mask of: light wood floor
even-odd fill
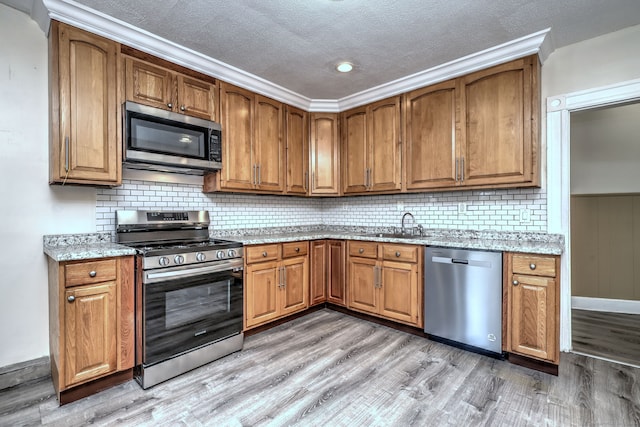
[[[592,311],[572,309],[572,347],[574,351],[640,367],[640,314],[626,314]]]
[[[293,425],[314,426],[640,426],[640,369],[573,354],[562,354],[559,377],[545,374],[431,341],[325,309],[247,338],[244,350],[145,391],[132,381],[59,408],[49,379],[23,384],[0,392],[0,425],[58,425],[67,427],[90,424],[102,425],[273,426]]]

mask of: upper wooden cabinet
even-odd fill
[[[538,185],[539,177],[538,123],[539,117],[539,62],[537,56],[533,55],[459,78],[460,136],[459,152],[460,164],[460,181],[463,185],[474,186],[523,184]]]
[[[343,149],[342,176],[343,194],[374,192],[399,192],[401,188],[401,128],[400,97],[395,97],[342,113],[342,143]]]
[[[308,114],[302,110],[289,106],[285,107],[286,173],[286,194],[295,194],[306,195],[308,190],[308,182],[309,178],[308,173],[309,157],[308,153],[309,143],[308,120]]]
[[[405,118],[405,161],[403,165],[406,191],[468,187],[472,188],[530,186],[539,185],[538,119],[539,115],[539,63],[535,55],[484,70],[453,80],[404,94]]]
[[[284,104],[220,81],[220,88],[223,166],[221,172],[205,175],[204,191],[237,191],[282,193],[284,189],[284,146],[283,142]]]
[[[340,195],[340,156],[339,149],[340,145],[339,132],[339,118],[337,113],[310,113],[310,156],[311,182],[309,194],[313,196],[335,196]]]
[[[199,79],[165,68],[154,63],[130,57],[125,57],[125,95],[128,100],[166,110],[214,121],[216,117],[215,100],[215,79],[203,76]]]
[[[112,41],[52,20],[49,39],[50,49],[50,107],[51,121],[50,144],[50,183],[70,183],[114,186],[121,184],[121,117],[119,104],[118,63],[119,44]]]

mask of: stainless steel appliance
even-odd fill
[[[221,132],[220,124],[210,121],[131,102],[126,102],[123,107],[124,141],[124,162],[126,167],[133,168],[201,175],[205,172],[221,169],[222,165]]]
[[[144,389],[243,348],[243,248],[240,242],[209,239],[209,214],[205,211],[180,211],[162,212],[140,211],[116,211],[117,239],[120,243],[136,248],[136,378]]]
[[[458,249],[427,247],[425,251],[424,317],[425,321],[425,332],[434,338],[450,343],[460,345],[471,350],[498,355],[502,353],[502,252],[475,251]]]

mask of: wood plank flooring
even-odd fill
[[[58,425],[67,427],[91,424],[99,425],[154,426],[160,425],[215,426],[579,426],[640,426],[640,369],[571,354],[563,354],[558,377],[465,351],[329,310],[324,309],[247,338],[243,350],[144,391],[132,381],[59,408],[49,378],[36,380],[0,391],[0,425]]]
[[[572,309],[572,347],[574,351],[615,361],[640,367],[640,314],[625,314]]]

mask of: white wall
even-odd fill
[[[46,258],[42,251],[42,235],[49,234],[95,231],[95,188],[49,187],[48,182],[48,122],[47,39],[36,23],[25,14],[0,4],[0,114],[0,367],[36,358],[48,354],[48,306]]]
[[[570,120],[571,148],[570,146],[571,194],[640,193],[640,103],[636,103],[599,109],[588,110],[571,113]]]

